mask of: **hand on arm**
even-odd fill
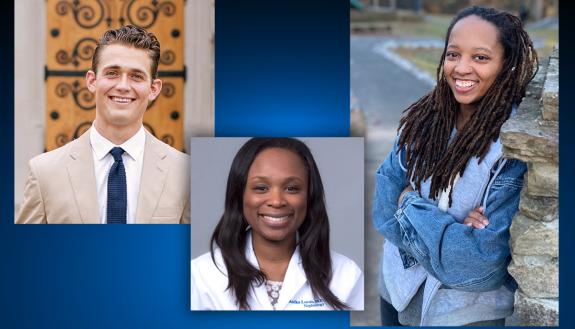
[[[409,185],[407,185],[403,190],[400,195],[398,199],[397,204],[398,208],[399,208],[402,202],[405,195],[409,192],[414,191],[412,187]]]
[[[484,216],[484,210],[482,206],[480,206],[470,211],[468,215],[466,217],[463,222],[463,224],[474,228],[477,229],[484,229],[489,223],[488,218]]]
[[[395,216],[401,228],[403,248],[415,257],[424,268],[443,283],[453,288],[470,291],[486,291],[497,289],[508,276],[507,267],[510,260],[509,239],[509,229],[513,217],[517,211],[526,165],[517,162],[513,165],[509,165],[504,168],[489,190],[485,209],[479,207],[471,210],[461,224],[448,213],[441,210],[433,203],[412,192],[406,193]]]

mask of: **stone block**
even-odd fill
[[[542,119],[540,107],[537,102],[531,101],[522,103],[516,115],[502,125],[500,137],[504,148],[504,152],[507,156],[519,159],[528,162],[558,162],[558,126]]]
[[[536,221],[519,213],[514,218],[510,230],[511,237],[510,244],[514,258],[516,255],[531,256],[547,256],[551,258],[558,258],[558,241],[559,237],[558,230],[558,220],[549,222]]]
[[[522,325],[527,326],[559,326],[559,303],[557,299],[546,299],[530,298],[517,291],[515,298],[515,316],[520,320]]]
[[[542,97],[542,101],[543,105],[542,110],[542,116],[544,120],[558,121],[559,95],[559,59],[551,57],[549,60],[549,64],[547,70],[546,77],[543,88]]]
[[[535,76],[528,85],[526,89],[526,99],[531,98],[539,100],[542,92],[543,87],[545,80],[547,69],[547,65],[540,65],[537,72]]]
[[[526,193],[527,189],[525,187],[522,192],[519,207],[519,211],[525,215],[535,220],[545,221],[549,222],[558,218],[558,206],[559,200],[555,197],[543,197],[530,195],[529,193]]]
[[[534,196],[549,197],[558,197],[559,181],[558,164],[553,162],[534,162],[528,164],[527,185],[527,193]]]
[[[534,298],[555,298],[559,297],[559,270],[557,258],[553,258],[548,256],[519,256],[515,255],[508,269],[510,274],[514,277],[523,293],[529,297]]]

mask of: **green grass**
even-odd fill
[[[428,15],[425,20],[418,22],[410,22],[400,21],[388,22],[392,27],[391,36],[405,38],[432,38],[443,39],[451,20],[451,16],[435,15]],[[412,62],[419,68],[431,74],[431,76],[435,77],[437,67],[441,54],[442,49],[420,49],[399,48],[394,51],[404,58]],[[541,62],[550,55],[555,45],[559,45],[558,30],[547,28],[539,29],[526,29],[532,39],[542,41],[541,46],[536,49]]]
[[[394,50],[398,54],[403,58],[408,60],[416,66],[426,72],[432,77],[435,77],[437,68],[442,51],[442,49],[436,48],[398,48]]]
[[[543,43],[541,47],[536,48],[536,50],[540,59],[550,56],[551,53],[554,47],[559,44],[559,37],[557,29],[543,28],[541,29],[527,29],[528,33],[532,39],[536,39],[543,40]]]
[[[400,21],[388,22],[392,28],[391,36],[397,37],[416,38],[432,38],[443,39],[449,25],[451,18],[450,16],[427,16],[422,22],[404,21]]]

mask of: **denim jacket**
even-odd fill
[[[480,203],[484,205],[484,214],[490,222],[484,229],[475,229],[461,223],[466,215],[456,217],[438,208],[437,203],[423,197],[417,192],[406,193],[398,209],[397,202],[400,194],[409,183],[405,170],[405,151],[399,152],[396,138],[393,149],[376,173],[376,184],[372,219],[375,229],[398,249],[404,270],[419,265],[441,284],[436,285],[468,292],[492,292],[504,286],[510,291],[516,290],[516,283],[506,270],[510,261],[509,232],[511,221],[517,210],[526,166],[522,161],[510,159],[499,159],[491,169],[490,176]]]

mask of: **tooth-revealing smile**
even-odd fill
[[[258,216],[266,222],[272,225],[280,225],[286,223],[291,216],[291,214],[272,215],[266,214],[267,215],[261,214]]]
[[[121,104],[126,104],[130,103],[133,99],[131,98],[115,96],[111,96],[110,98],[113,102]]]
[[[469,89],[476,85],[477,83],[478,82],[467,80],[465,80],[455,79],[455,86],[461,89]]]

